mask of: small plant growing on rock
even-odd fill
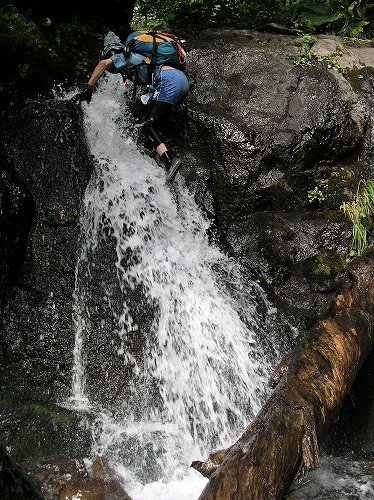
[[[258,45],[263,46],[267,46],[269,43],[269,41],[265,39],[261,38],[253,37],[253,39]]]
[[[340,208],[348,217],[352,222],[353,226],[352,231],[352,239],[350,252],[349,256],[352,257],[362,255],[367,246],[367,231],[374,227],[374,179],[367,180],[361,180],[358,186],[355,198],[352,202],[344,202]]]
[[[308,66],[312,65],[312,61],[315,54],[311,49],[314,44],[317,40],[317,38],[311,35],[303,35],[300,40],[300,45],[302,49],[302,55],[297,58],[294,62],[296,66]]]
[[[315,187],[307,192],[308,199],[310,203],[316,202],[321,202],[325,200],[325,196],[322,190],[317,186],[315,186]]]
[[[317,181],[317,185],[312,189],[307,192],[309,203],[318,202],[318,203],[323,202],[326,198],[326,192],[328,188],[328,180],[324,179],[318,179]]]
[[[313,65],[313,62],[316,61],[326,63],[329,69],[333,69],[343,74],[346,69],[342,67],[337,58],[343,55],[343,50],[338,46],[335,51],[327,53],[322,55],[312,50],[312,47],[317,40],[314,36],[309,35],[305,35],[300,39],[300,44],[303,51],[302,55],[297,58],[294,62],[296,66],[309,66]]]

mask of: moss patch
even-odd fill
[[[312,281],[317,282],[322,282],[331,279],[333,279],[344,272],[346,268],[346,262],[341,256],[335,255],[327,255],[319,254],[307,259],[300,264],[300,269],[303,275]]]
[[[11,408],[13,411],[17,409],[21,411],[26,411],[34,414],[51,418],[62,423],[74,423],[76,420],[76,414],[73,412],[60,406],[53,404],[48,404],[36,401],[27,400],[5,391],[1,391],[0,394],[1,401],[0,406],[1,409],[7,408]]]
[[[45,404],[38,401],[26,400],[8,392],[0,391],[0,431],[1,445],[6,447],[12,458],[20,465],[27,470],[44,460],[51,460],[56,457],[64,457],[87,456],[90,446],[91,440],[86,418],[72,411],[53,404]]]

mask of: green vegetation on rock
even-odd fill
[[[346,263],[342,257],[338,255],[332,255],[318,254],[303,261],[300,265],[303,274],[312,281],[317,282],[324,282],[344,273],[346,268]]]
[[[2,445],[6,446],[11,456],[17,463],[26,468],[51,457],[76,456],[87,454],[90,444],[90,434],[87,427],[87,416],[82,416],[77,413],[54,404],[48,404],[38,401],[29,400],[8,391],[0,391],[0,433]]]
[[[374,16],[374,4],[363,0],[297,0],[288,2],[290,18],[296,20],[306,27],[314,31],[323,32],[330,34],[338,34],[350,37],[355,37],[364,33],[366,28],[372,24]]]
[[[341,209],[349,218],[353,224],[352,233],[352,240],[350,253],[350,257],[359,256],[365,251],[368,243],[367,238],[367,234],[369,230],[373,229],[374,225],[374,179],[370,179],[366,180],[361,180],[358,186],[356,195],[354,200],[350,202],[345,202],[341,205]]]
[[[300,45],[302,49],[302,54],[294,61],[297,66],[310,66],[314,64],[314,62],[321,62],[326,64],[329,69],[333,69],[341,73],[345,73],[345,68],[342,67],[338,60],[338,57],[342,56],[343,52],[341,48],[337,47],[335,51],[330,52],[326,54],[319,54],[311,49],[312,47],[317,40],[317,38],[311,35],[303,35],[300,40]]]

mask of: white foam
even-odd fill
[[[356,461],[352,461],[342,457],[337,457],[323,456],[321,459],[320,468],[309,474],[307,478],[307,484],[303,487],[290,494],[290,500],[305,500],[310,498],[328,500],[336,500],[351,498],[361,499],[374,498],[374,480],[373,475],[368,475],[362,472],[365,468],[365,463]]]
[[[275,313],[257,283],[242,280],[239,267],[208,241],[206,234],[209,224],[196,205],[181,176],[177,177],[175,188],[166,187],[164,173],[153,161],[141,154],[128,132],[131,125],[125,113],[123,90],[115,76],[104,85],[100,85],[89,106],[83,104],[88,142],[98,165],[86,192],[82,222],[82,248],[77,268],[74,317],[76,325],[72,403],[79,402],[96,411],[96,417],[92,429],[94,443],[92,455],[105,455],[131,482],[130,492],[134,498],[192,499],[196,497],[206,481],[189,468],[191,461],[204,456],[218,447],[227,446],[241,433],[259,408],[264,397],[269,364],[257,340],[257,334],[268,327],[256,309],[260,300],[268,310],[267,319]],[[112,340],[125,364],[132,366],[134,377],[134,390],[129,400],[121,401],[121,418],[113,414],[111,408],[99,408],[97,402],[87,400],[84,352],[92,327],[87,303],[89,278],[83,274],[83,262],[94,258],[102,237],[104,219],[115,241],[116,260],[111,264],[117,273],[118,285],[123,293],[122,310],[111,311],[118,324]],[[138,363],[127,343],[129,332],[137,332],[126,290],[132,289],[141,284],[149,300],[157,305],[157,313],[144,347],[147,356],[142,364]],[[156,383],[162,404],[156,403],[148,393],[138,389]],[[123,267],[124,256],[130,251],[135,257]],[[142,408],[141,419],[135,409],[139,404]],[[104,287],[102,300],[110,301]]]

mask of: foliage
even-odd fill
[[[343,74],[344,69],[339,62],[337,58],[343,54],[342,49],[338,48],[334,51],[323,55],[319,54],[312,50],[312,47],[317,40],[314,36],[310,35],[304,35],[300,40],[300,44],[303,51],[301,55],[294,61],[296,65],[301,66],[311,66],[315,60],[317,61],[326,63],[329,69],[334,69],[339,72]]]
[[[133,23],[135,28],[172,30],[176,29],[183,33],[189,32],[209,27],[223,27],[254,28],[283,17],[284,6],[286,2],[282,0],[196,0],[137,0],[135,6],[134,19]]]
[[[351,258],[355,255],[362,255],[367,246],[367,231],[374,227],[374,179],[360,181],[355,198],[352,202],[346,202],[341,205],[341,209],[349,218],[353,224],[351,249],[350,254]]]
[[[319,202],[321,202],[325,200],[325,195],[318,185],[313,188],[314,189],[309,190],[307,194],[309,202],[312,203],[316,201]]]
[[[306,26],[314,31],[318,31],[333,34],[342,34],[350,37],[354,37],[364,32],[365,27],[370,25],[374,18],[374,3],[362,0],[297,0],[290,3],[290,17]]]
[[[31,11],[22,11],[17,8],[14,3],[10,2],[0,7],[0,57],[6,70],[2,72],[0,87],[0,106],[6,106],[11,102],[17,99],[48,93],[56,82],[68,82],[85,81],[96,61],[98,44],[101,39],[104,28],[99,25],[88,22],[84,23],[76,18],[69,19],[63,22],[45,18],[40,19],[33,16]]]
[[[137,0],[135,4],[134,23],[134,28],[173,30],[178,30],[182,33],[189,32],[209,27],[232,27],[254,29],[271,22],[287,25],[314,31],[342,34],[350,37],[362,34],[374,19],[374,3],[364,0],[237,0]]]
[[[58,48],[59,52],[72,62],[74,66],[77,79],[86,78],[92,68],[92,59],[87,55],[87,51],[82,51],[82,45],[87,44],[87,39],[102,39],[98,35],[95,27],[82,22],[78,18],[74,18],[69,22],[58,22],[54,28],[54,40]]]
[[[17,10],[12,4],[8,4],[0,9],[0,38],[1,42],[6,43],[6,38],[11,37],[14,48],[15,51],[21,47],[24,51],[26,48],[30,50],[40,49],[44,50],[48,50],[48,45],[41,35],[40,31],[35,23]]]

